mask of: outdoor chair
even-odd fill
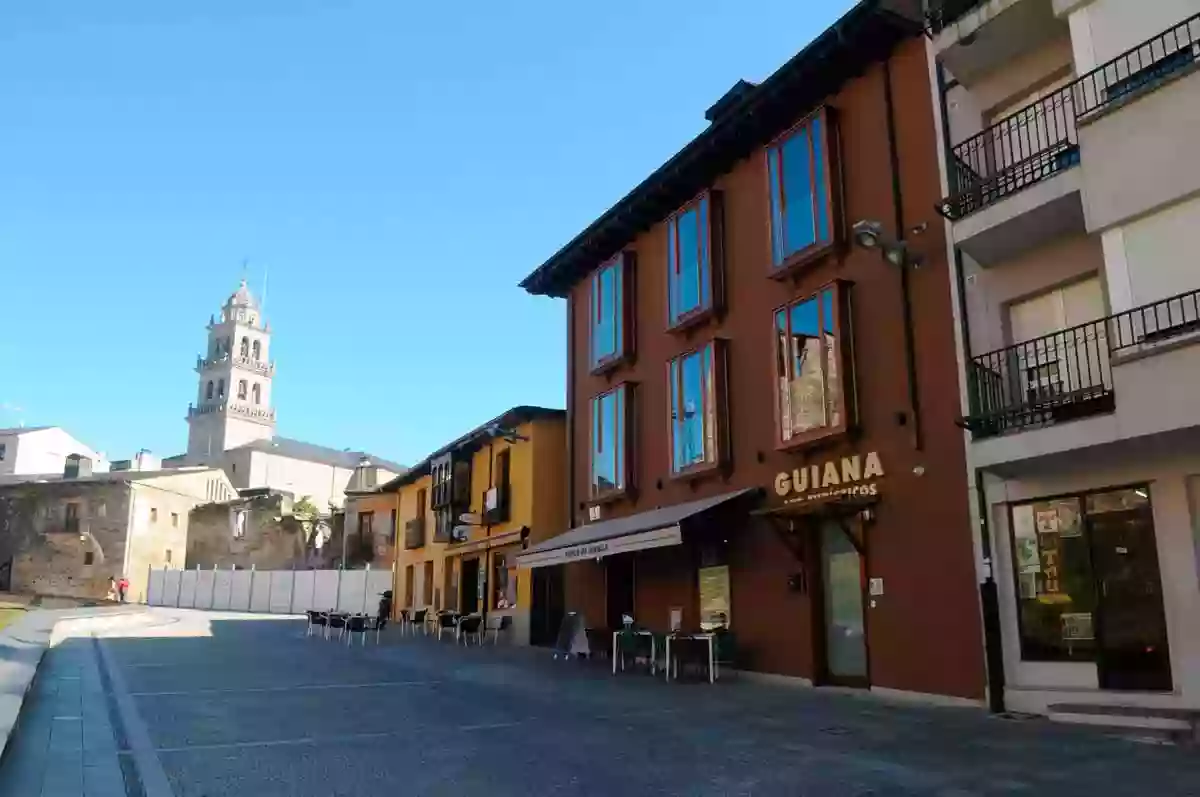
[[[326,628],[326,639],[328,639],[331,632],[337,631],[337,639],[341,639],[346,630],[347,616],[332,611],[326,614],[327,619]]]
[[[368,616],[368,630],[374,630],[376,644],[379,644],[381,633],[383,629],[387,626],[387,617],[379,616],[372,617]]]
[[[736,665],[738,653],[735,635],[726,628],[719,628],[714,631],[714,677],[719,679],[721,666],[725,665],[731,668]]]
[[[365,645],[366,638],[366,634],[369,629],[369,619],[366,615],[356,614],[345,618],[345,627],[347,646],[351,645],[353,640],[354,634],[359,634],[363,645]]]
[[[481,631],[482,621],[482,617],[478,615],[470,615],[459,619],[458,628],[458,636],[464,645],[469,644],[470,638],[474,637],[478,645],[482,646],[483,639],[483,635]]]
[[[485,631],[485,636],[490,633],[494,646],[498,643],[498,638],[500,633],[508,629],[511,623],[511,616],[493,616],[488,618]]]
[[[327,617],[323,613],[313,610],[306,611],[307,621],[306,636],[311,636],[315,633],[317,628],[321,628],[321,633],[323,634],[327,625]]]
[[[452,613],[440,613],[437,617],[437,637],[440,642],[443,633],[450,633],[457,634],[459,620],[457,615]]]
[[[413,613],[410,625],[414,636],[419,627],[428,636],[428,630],[426,620],[428,609],[422,609]]]

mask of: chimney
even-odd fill
[[[714,123],[725,116],[757,88],[757,84],[744,80],[739,80],[706,111],[705,117],[708,122]]]
[[[69,479],[89,477],[92,475],[92,460],[85,456],[78,454],[71,454],[66,457],[63,475],[64,479]]]
[[[364,491],[373,489],[376,485],[376,471],[370,459],[363,455],[354,471],[351,481],[351,487],[352,491]]]

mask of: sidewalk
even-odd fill
[[[86,635],[78,636],[82,623],[100,628],[121,622],[123,616],[142,614],[141,608],[120,608],[33,611],[0,634],[0,734],[5,746],[0,797],[49,797],[126,797],[126,791],[120,768],[108,701],[98,662],[97,643]],[[19,720],[19,733],[13,733]]]

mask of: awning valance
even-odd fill
[[[566,532],[530,548],[517,557],[519,566],[537,567],[563,564],[569,562],[639,550],[677,545],[682,542],[682,524],[699,515],[741,497],[760,492],[756,487],[604,521],[595,522]]]

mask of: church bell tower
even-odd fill
[[[196,400],[188,409],[189,430],[187,460],[194,464],[218,464],[224,451],[258,439],[269,439],[275,435],[275,413],[270,402],[274,367],[269,357],[270,330],[244,279],[239,288],[222,307],[219,318],[209,317],[206,355],[197,357],[196,370],[199,376]]]

